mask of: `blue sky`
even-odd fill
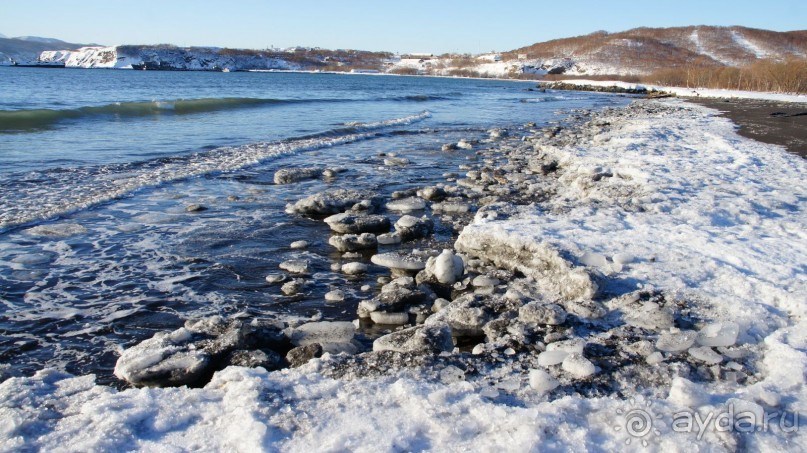
[[[541,41],[584,34],[599,30],[614,32],[641,26],[660,27],[691,25],[738,25],[782,31],[807,28],[807,6],[805,0],[729,1],[717,0],[637,1],[615,0],[539,1],[505,0],[491,1],[461,0],[338,1],[316,0],[277,1],[264,0],[0,0],[0,33],[10,36],[30,35],[59,38],[71,42],[113,44],[145,44],[210,45],[246,48],[287,47],[296,45],[405,52],[479,52],[509,50]]]

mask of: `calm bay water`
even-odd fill
[[[473,152],[441,153],[439,145],[463,138],[481,138],[490,127],[517,128],[531,121],[544,126],[571,109],[623,105],[627,98],[591,93],[539,93],[531,83],[482,80],[283,73],[206,73],[106,70],[67,70],[0,67],[0,360],[10,374],[29,374],[47,365],[77,373],[96,372],[101,382],[109,382],[118,351],[159,331],[180,326],[183,319],[214,314],[353,320],[362,284],[373,284],[380,271],[352,280],[329,269],[340,258],[327,243],[328,229],[323,223],[284,214],[285,203],[334,187],[368,189],[384,194],[435,183],[442,173],[456,170]],[[263,279],[288,258],[307,258],[315,269],[304,294],[287,298]],[[348,169],[333,181],[316,180],[281,186],[272,184],[274,171],[282,167],[315,165]],[[383,167],[381,153],[397,153],[412,160],[411,166]],[[321,296],[331,288],[342,288],[349,297],[343,304],[325,304]],[[290,251],[288,244],[302,238],[312,243],[305,251]],[[435,240],[450,240],[453,231],[438,224]],[[185,213],[188,204],[202,204],[210,209],[200,213]]]

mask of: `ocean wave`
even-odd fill
[[[179,115],[188,114],[193,114],[270,105],[326,101],[317,99],[296,100],[227,97],[225,98],[212,98],[119,102],[98,106],[88,106],[72,109],[38,109],[16,110],[0,110],[0,132],[20,132],[40,130],[49,128],[62,121],[83,119],[93,117],[136,117],[173,114]]]
[[[348,122],[343,125],[350,130],[359,131],[376,129],[385,127],[405,125],[411,124],[428,118],[432,116],[431,112],[427,111],[424,111],[418,114],[405,117],[380,121],[374,122]]]
[[[60,168],[19,175],[10,175],[0,182],[0,231],[13,227],[51,218],[120,198],[141,189],[214,173],[234,171],[281,156],[347,144],[381,136],[373,130],[411,124],[432,116],[426,111],[419,114],[370,123],[356,123],[348,128],[336,129],[311,136],[294,138],[276,142],[258,143],[218,148],[189,155],[168,157],[133,163],[64,169]]]

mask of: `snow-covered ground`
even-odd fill
[[[649,91],[661,91],[675,94],[676,96],[689,97],[730,98],[768,100],[784,102],[798,102],[807,103],[807,95],[750,91],[717,89],[699,88],[675,87],[617,81],[589,80],[584,79],[559,80],[558,83],[581,86],[613,87],[613,86],[625,89],[645,89]]]
[[[464,230],[460,243],[483,238],[523,250],[549,248],[597,278],[605,299],[640,288],[659,291],[684,302],[695,331],[713,325],[738,332],[736,348],[693,348],[689,352],[708,371],[715,360],[723,361],[718,378],[696,381],[673,375],[655,382],[641,374],[674,372],[681,357],[661,345],[677,331],[662,332],[641,370],[616,393],[585,396],[586,378],[560,377],[560,388],[552,376],[584,375],[582,367],[564,364],[526,369],[504,360],[489,376],[466,380],[461,370],[447,366],[436,372],[412,367],[380,375],[333,371],[340,358],[326,355],[299,368],[268,373],[262,369],[226,368],[202,389],[177,388],[116,390],[95,384],[92,376],[74,377],[46,370],[33,377],[7,379],[0,386],[0,450],[87,451],[139,450],[144,451],[370,451],[471,450],[475,451],[588,450],[669,451],[758,449],[763,451],[807,449],[807,436],[792,421],[807,414],[807,320],[804,315],[807,298],[807,185],[807,161],[776,147],[737,136],[733,124],[708,108],[665,99],[597,114],[562,145],[535,141],[536,153],[559,166],[550,188],[558,195],[539,205],[524,206],[504,220],[486,211]],[[442,354],[444,361],[465,354],[456,351]],[[718,343],[733,333],[713,332]],[[652,387],[630,387],[636,380]],[[595,335],[613,336],[613,329]]]

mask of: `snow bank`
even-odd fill
[[[612,394],[583,397],[584,386],[557,394],[559,382],[545,372],[505,365],[476,381],[450,362],[455,352],[444,352],[434,360],[435,369],[417,367],[379,374],[338,374],[339,358],[327,354],[299,368],[273,372],[232,366],[220,372],[202,389],[176,388],[115,390],[95,384],[92,376],[74,377],[47,370],[26,378],[11,378],[0,384],[0,451],[35,450],[368,451],[471,450],[475,451],[590,450],[646,451],[679,451],[790,450],[807,448],[807,433],[793,428],[793,415],[807,413],[807,322],[804,305],[807,300],[807,217],[803,206],[807,196],[807,162],[776,147],[737,137],[732,124],[714,111],[675,100],[643,103],[651,108],[610,111],[595,117],[597,134],[583,135],[567,147],[541,150],[558,160],[556,187],[560,195],[541,208],[527,207],[505,221],[479,216],[467,232],[527,244],[549,244],[569,265],[604,274],[606,296],[628,292],[639,286],[680,294],[690,301],[689,315],[707,324],[699,333],[670,331],[664,338],[707,362],[715,355],[707,349],[738,340],[742,350],[759,356],[747,380],[692,381],[673,375],[672,384],[637,390],[626,382],[613,382],[625,399]],[[600,376],[604,373],[581,359],[583,343],[556,342],[546,358],[581,376]],[[657,351],[647,366],[652,376],[652,362],[665,356]],[[686,426],[687,417],[708,422]],[[734,421],[727,429],[716,420]],[[381,354],[379,363],[397,357]]]
[[[617,81],[588,80],[584,79],[557,80],[557,83],[567,84],[579,86],[616,87],[628,90],[645,89],[649,91],[661,91],[675,94],[676,96],[687,97],[728,98],[750,99],[769,100],[783,102],[794,102],[807,103],[807,95],[734,90],[678,87],[674,87]]]

